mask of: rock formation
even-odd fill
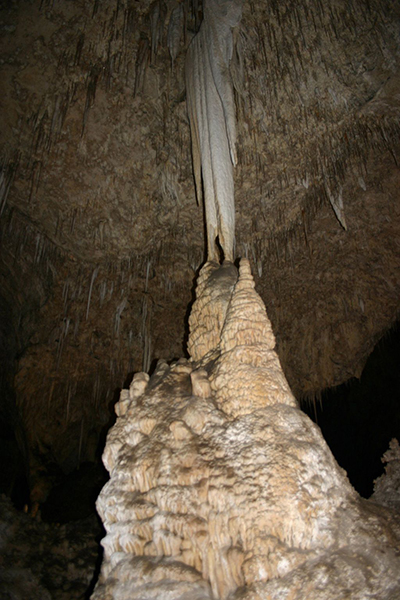
[[[155,359],[181,357],[192,280],[204,261],[203,205],[197,206],[190,156],[190,128],[186,103],[185,58],[192,41],[194,50],[203,17],[202,0],[75,0],[71,2],[32,0],[1,2],[0,10],[0,355],[0,454],[8,480],[1,492],[12,488],[17,464],[31,490],[41,488],[40,473],[72,473],[80,463],[93,460],[94,449],[103,445],[102,432],[110,423],[110,403],[115,390],[122,387],[128,374],[146,369]],[[251,0],[243,3],[241,20],[235,31],[229,78],[223,68],[225,91],[232,92],[236,111],[237,165],[234,169],[237,255],[250,258],[258,292],[267,306],[282,366],[296,398],[316,398],[323,389],[359,376],[371,350],[400,315],[400,221],[399,182],[400,2],[339,0],[327,5],[319,0]],[[231,100],[221,118],[233,129]],[[229,58],[230,24],[222,36]],[[331,204],[347,230],[338,223]]]
[[[200,30],[189,46],[185,65],[187,102],[191,133],[193,167],[196,185],[197,198],[201,199],[204,186],[205,211],[207,230],[207,244],[208,260],[219,260],[217,237],[224,252],[225,259],[233,261],[235,225],[234,186],[232,166],[236,164],[236,134],[235,107],[232,83],[229,68],[233,53],[233,43],[232,28],[238,24],[241,16],[242,0],[204,0],[204,17]]]
[[[97,539],[101,532],[101,528],[95,515],[65,524],[42,522],[21,511],[17,511],[8,498],[0,493],[0,600],[86,600],[89,586],[96,576],[96,564],[99,554]]]
[[[400,447],[397,439],[392,439],[390,443],[389,448],[384,454],[381,461],[386,464],[384,474],[374,481],[374,492],[371,498],[373,501],[397,511],[400,515]]]
[[[386,509],[361,500],[348,482],[345,472],[337,465],[318,428],[299,409],[284,376],[275,349],[275,339],[263,303],[255,290],[248,260],[241,259],[239,271],[230,263],[207,263],[200,272],[196,298],[190,318],[189,360],[181,359],[171,364],[160,360],[151,378],[142,372],[135,375],[129,390],[123,390],[116,408],[118,419],[109,433],[103,459],[110,476],[96,503],[107,533],[103,540],[104,560],[93,600],[158,599],[335,600],[339,598],[392,600],[400,597],[399,558],[400,527]]]

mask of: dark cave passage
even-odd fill
[[[6,300],[4,296],[0,294],[0,466],[1,470],[0,485],[0,494],[4,493],[11,498],[17,508],[22,509],[29,499],[27,448],[23,424],[17,408],[14,386],[14,378],[16,370],[16,362],[18,350],[18,341],[13,319],[11,304]]]
[[[315,407],[311,405],[303,406],[303,410],[319,425],[326,440],[339,464],[345,469],[352,484],[362,497],[369,498],[373,492],[373,481],[385,471],[381,458],[388,448],[391,438],[400,439],[400,322],[397,322],[393,328],[378,342],[366,363],[360,379],[353,378],[342,385],[325,390],[321,396],[321,401],[315,403]]]

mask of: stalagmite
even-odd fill
[[[106,531],[102,569],[92,600],[178,599],[183,600],[262,600],[336,600],[343,597],[391,599],[400,597],[399,524],[381,507],[360,499],[335,461],[318,428],[299,409],[287,383],[275,351],[275,338],[264,306],[254,287],[248,259],[241,259],[239,271],[231,264],[207,263],[200,272],[196,299],[190,316],[189,360],[181,359],[170,365],[160,360],[153,375],[136,374],[129,390],[123,390],[116,411],[119,417],[109,433],[103,458],[111,477],[96,502]]]

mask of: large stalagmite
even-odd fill
[[[103,459],[111,475],[96,504],[106,530],[103,565],[93,600],[174,599],[319,600],[376,598],[382,600],[400,598],[399,527],[387,511],[358,497],[321,436],[320,430],[299,409],[282,372],[275,350],[274,336],[263,303],[255,291],[248,261],[242,258],[239,271],[231,264],[206,263],[199,276],[196,301],[191,312],[189,349],[191,360],[181,359],[170,365],[160,360],[152,377],[142,373],[136,374],[129,390],[123,390],[116,408],[118,420],[109,433]]]

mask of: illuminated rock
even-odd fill
[[[264,306],[254,288],[248,261],[242,258],[238,277],[233,266],[206,265],[200,274],[198,292],[190,321],[191,361],[181,360],[171,366],[161,361],[142,395],[132,400],[109,433],[103,460],[111,475],[96,504],[107,533],[103,540],[104,560],[93,600],[174,599],[295,599],[380,598],[395,598],[399,591],[400,560],[396,554],[400,528],[383,508],[361,501],[333,457],[318,428],[299,410],[288,386],[274,350],[274,338]],[[193,359],[196,348],[193,339],[198,340],[201,358]],[[211,331],[209,323],[215,324],[218,336]],[[211,297],[225,300],[212,302]]]

